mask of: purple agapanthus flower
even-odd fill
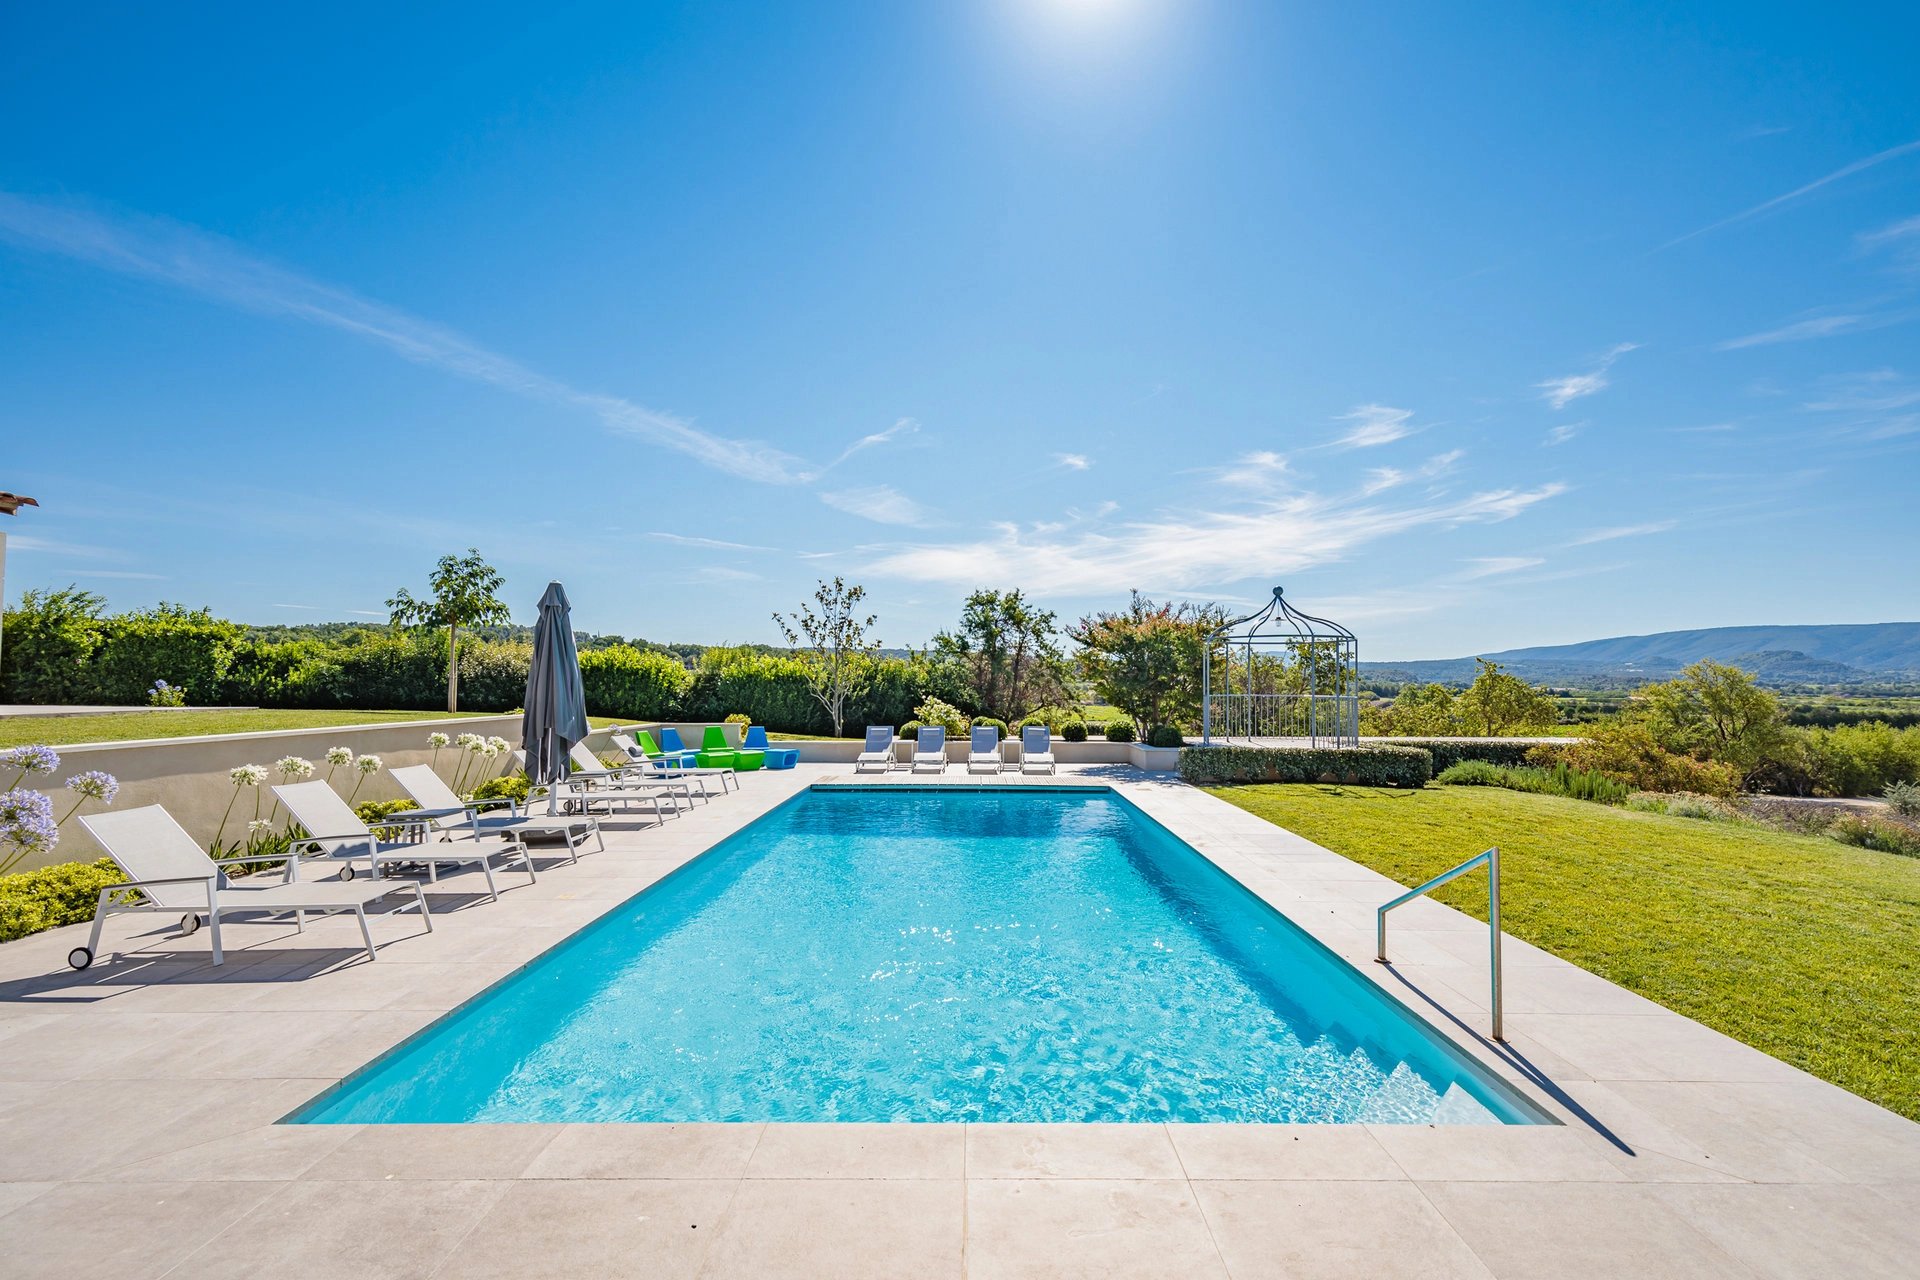
[[[117,796],[119,785],[114,775],[98,770],[89,770],[71,777],[65,783],[67,789],[84,798],[92,799],[111,804]]]
[[[58,769],[61,757],[50,747],[43,745],[30,745],[12,748],[0,753],[0,769],[13,768],[28,773],[51,773]]]
[[[0,795],[0,850],[9,851],[12,856],[0,858],[0,868],[9,865],[28,853],[43,853],[52,849],[58,841],[58,829],[54,818],[51,798],[44,793],[16,788]]]

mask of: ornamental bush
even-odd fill
[[[983,716],[972,719],[971,728],[986,727],[996,729],[1002,738],[1008,735],[1008,726],[1005,721],[992,717]]]
[[[1189,747],[1181,753],[1181,775],[1187,781],[1195,783],[1247,783],[1328,782],[1370,786],[1421,787],[1432,778],[1432,755],[1424,749],[1396,745],[1352,748],[1295,748]]]
[[[681,719],[681,702],[693,683],[693,676],[679,661],[668,654],[641,650],[625,644],[578,654],[588,714],[640,721],[672,721]]]
[[[1160,748],[1177,748],[1184,746],[1184,737],[1176,727],[1168,725],[1161,725],[1151,729],[1148,741],[1149,746]],[[1111,728],[1108,736],[1112,738]]]
[[[1082,721],[1075,719],[1063,722],[1059,727],[1059,735],[1064,741],[1077,743],[1086,741],[1088,735],[1086,725]]]
[[[1550,767],[1554,755],[1561,750],[1558,745],[1533,745],[1523,742],[1491,738],[1465,741],[1414,739],[1396,740],[1393,745],[1419,748],[1428,751],[1432,757],[1436,772],[1443,772],[1461,761],[1477,761],[1499,766],[1516,766],[1528,764]]]
[[[0,876],[0,943],[60,926],[92,919],[101,889],[125,882],[126,877],[110,859],[103,858],[93,863],[66,862],[14,875]]]
[[[1113,742],[1130,743],[1136,740],[1136,734],[1134,726],[1130,721],[1122,719],[1107,722],[1105,735],[1108,741]]]

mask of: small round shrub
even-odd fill
[[[1106,737],[1108,741],[1113,742],[1132,743],[1136,738],[1135,728],[1131,722],[1124,720],[1117,720],[1106,723]]]
[[[1903,817],[1912,818],[1920,818],[1920,784],[1908,782],[1893,782],[1886,787],[1883,794],[1888,807],[1895,813]]]
[[[975,717],[972,721],[972,728],[988,727],[995,729],[1004,737],[1008,732],[1008,727],[1005,721],[997,718],[981,716],[983,717]]]
[[[915,719],[906,722],[900,726],[897,732],[900,737],[910,739],[916,737],[922,725],[921,720]]]
[[[1060,727],[1059,732],[1062,739],[1069,742],[1084,742],[1087,738],[1087,729],[1085,724],[1078,720],[1070,720],[1063,723]]]
[[[1709,821],[1725,821],[1737,817],[1737,812],[1723,801],[1711,796],[1684,792],[1667,796],[1665,812],[1670,816]]]
[[[729,724],[738,724],[744,727],[749,726],[753,723],[752,718],[746,714],[737,712],[727,715],[722,723]]]
[[[1020,729],[1035,727],[1050,727],[1045,717],[1037,715],[1031,715],[1020,720],[1016,727]]]
[[[1184,745],[1184,738],[1179,729],[1170,725],[1160,725],[1151,730],[1148,741],[1150,746],[1157,748],[1178,748]]]
[[[530,787],[530,781],[525,771],[517,771],[511,774],[488,779],[473,790],[470,797],[475,800],[506,798],[521,804],[526,801]]]

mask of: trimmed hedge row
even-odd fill
[[[1470,740],[1399,740],[1391,745],[1420,749],[1430,754],[1436,774],[1462,761],[1479,761],[1502,767],[1516,767],[1539,761],[1529,761],[1529,753],[1542,744],[1515,741],[1510,739],[1489,738]]]
[[[1434,756],[1424,748],[1394,745],[1343,749],[1309,748],[1187,747],[1180,755],[1182,778],[1194,783],[1335,782],[1355,785],[1421,788],[1433,777]]]

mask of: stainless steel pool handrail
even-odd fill
[[[1493,1040],[1503,1042],[1502,982],[1500,906],[1499,849],[1495,846],[1465,861],[1379,907],[1377,911],[1377,962],[1389,963],[1387,951],[1387,917],[1389,912],[1485,864],[1488,870],[1491,1006],[1491,1035]]]

